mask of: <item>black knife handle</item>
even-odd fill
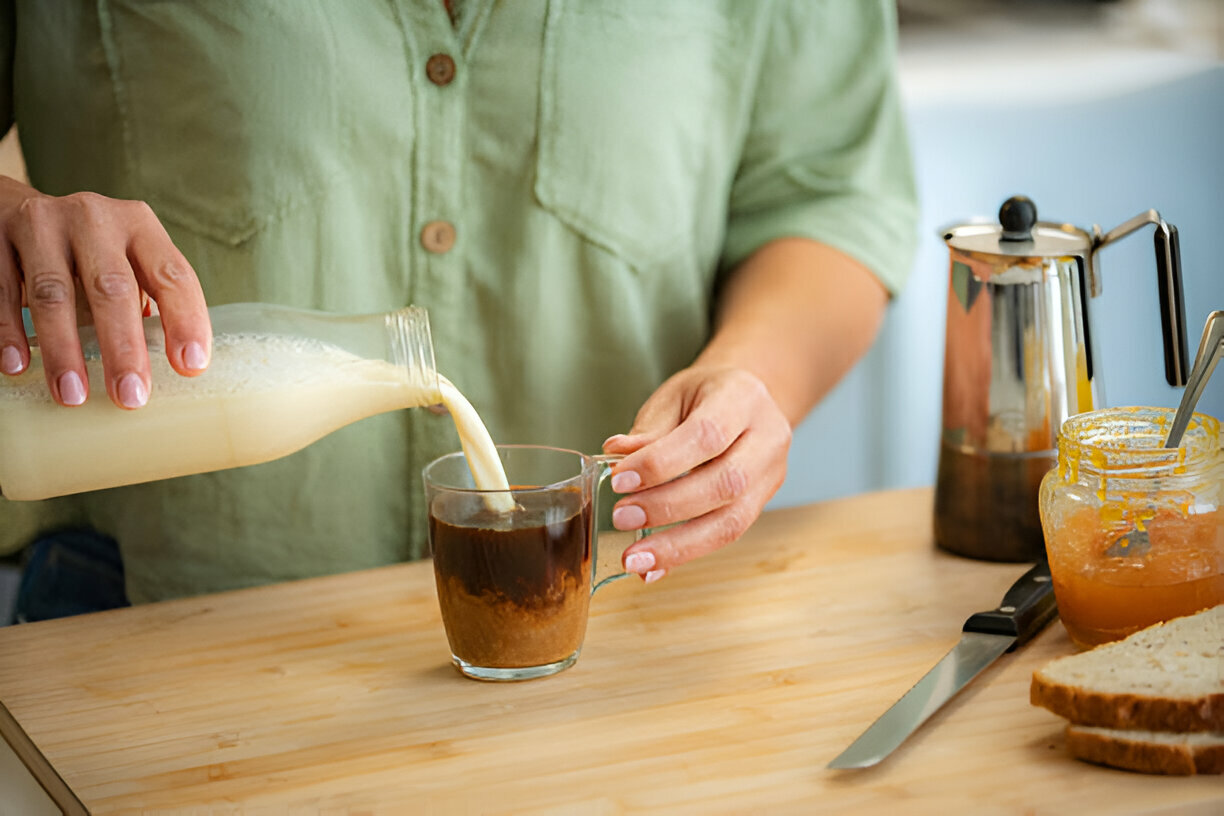
[[[965,623],[962,631],[1011,636],[1016,639],[1008,651],[1024,643],[1040,631],[1057,613],[1048,564],[1044,561],[1035,565],[1010,587],[998,608],[972,615]]]

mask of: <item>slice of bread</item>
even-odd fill
[[[1046,708],[1077,725],[1162,732],[1224,732],[1224,604],[1198,613],[1152,626],[1119,641],[1104,644],[1088,651],[1056,659],[1034,673],[1029,694],[1032,703]]]
[[[1181,733],[1111,729],[1086,726],[1068,725],[1066,731],[1066,744],[1071,754],[1086,761],[1139,772],[1171,775],[1224,774],[1224,732],[1203,732]]]

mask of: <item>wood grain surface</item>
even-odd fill
[[[967,615],[994,606],[1025,566],[970,561],[935,552],[930,541],[931,492],[915,490],[874,494],[767,514],[736,544],[648,586],[635,579],[613,583],[596,594],[584,651],[576,666],[555,677],[515,684],[486,684],[462,678],[450,665],[429,563],[412,564],[0,629],[0,700],[93,814],[316,814],[547,813],[1129,814],[1218,814],[1224,811],[1224,783],[1218,778],[1160,778],[1091,766],[1066,756],[1058,718],[1027,703],[1031,670],[1073,648],[1057,621],[1026,648],[1000,659],[879,767],[860,771],[829,771],[824,766],[954,645]]]

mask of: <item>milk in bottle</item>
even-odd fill
[[[164,338],[157,317],[145,321],[153,386],[147,406],[133,411],[117,408],[99,390],[82,406],[62,407],[50,399],[38,349],[32,340],[31,366],[17,377],[0,377],[0,493],[10,500],[29,500],[254,464],[285,456],[352,422],[389,410],[443,404],[450,410],[477,487],[483,490],[508,491],[506,478],[490,436],[472,406],[451,382],[436,372],[426,312],[414,307],[384,314],[341,316],[262,304],[233,304],[209,309],[215,338],[210,363],[205,373],[189,379],[172,371],[164,355]],[[81,330],[90,383],[103,383],[102,365],[91,330]],[[505,511],[515,507],[509,493],[487,493],[492,508]]]

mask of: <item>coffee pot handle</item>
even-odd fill
[[[1173,387],[1185,386],[1188,369],[1188,354],[1179,241],[1176,227],[1162,223],[1154,234],[1158,279],[1159,300],[1165,356],[1166,380]]]
[[[1167,223],[1156,210],[1151,209],[1132,218],[1095,240],[1094,251],[1151,223],[1156,225],[1154,236],[1160,313],[1165,359],[1166,380],[1172,387],[1185,386],[1189,366],[1188,357],[1185,313],[1178,232],[1175,226]]]

